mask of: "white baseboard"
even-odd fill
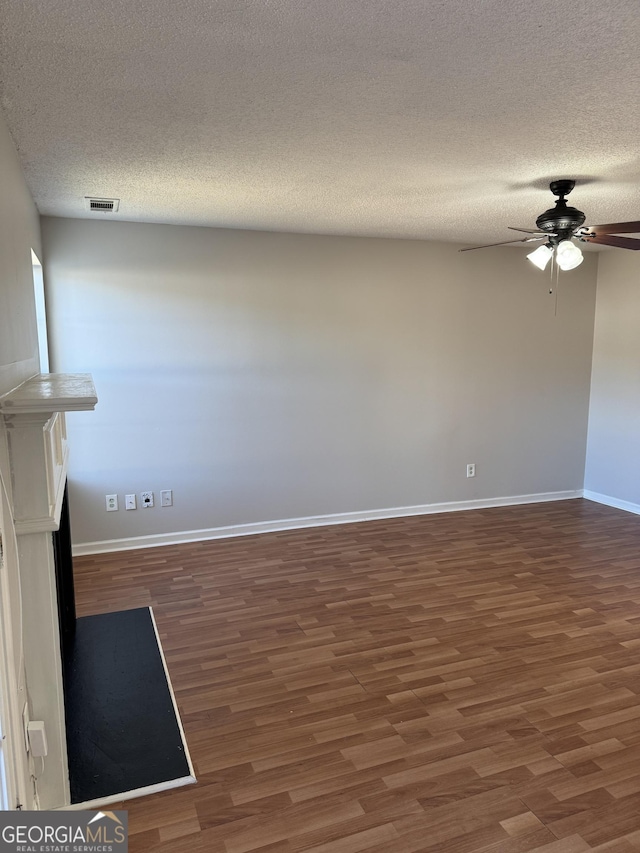
[[[439,503],[404,507],[379,509],[232,525],[214,528],[82,543],[73,545],[73,556],[81,556],[224,538],[244,536],[265,533],[376,520],[496,507],[573,499],[583,497],[583,490],[575,490]]]
[[[640,504],[638,504],[622,500],[585,489],[583,494],[584,498],[592,501],[640,515]]]

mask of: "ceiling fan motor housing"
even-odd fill
[[[548,209],[537,218],[536,225],[543,232],[554,234],[563,239],[569,236],[584,223],[586,217],[584,213],[573,207],[567,205],[565,198],[575,186],[575,182],[571,180],[559,180],[551,183],[550,188],[553,194],[559,196],[554,208]]]

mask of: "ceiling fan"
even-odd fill
[[[542,213],[536,220],[536,230],[509,227],[509,229],[532,235],[524,238],[462,249],[458,251],[467,251],[512,243],[546,242],[527,256],[539,269],[544,270],[555,251],[556,265],[562,270],[575,269],[583,260],[582,252],[573,240],[634,250],[640,250],[640,239],[617,236],[621,234],[640,233],[640,221],[590,226],[584,226],[586,215],[573,207],[567,205],[566,198],[576,185],[574,180],[563,179],[550,182],[550,190],[557,198],[555,206]]]

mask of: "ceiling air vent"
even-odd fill
[[[119,199],[91,197],[85,197],[85,205],[88,211],[106,213],[117,212],[119,207]]]

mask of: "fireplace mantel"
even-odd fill
[[[23,383],[12,391],[0,398],[0,410],[5,416],[19,414],[45,413],[70,411],[93,410],[97,402],[95,387],[90,374],[54,374],[38,374]]]
[[[70,411],[89,411],[94,409],[97,401],[95,388],[90,374],[38,374],[0,398],[0,410],[6,426],[10,457],[14,519],[17,534],[23,534],[57,530],[66,476],[68,454],[64,413]]]

